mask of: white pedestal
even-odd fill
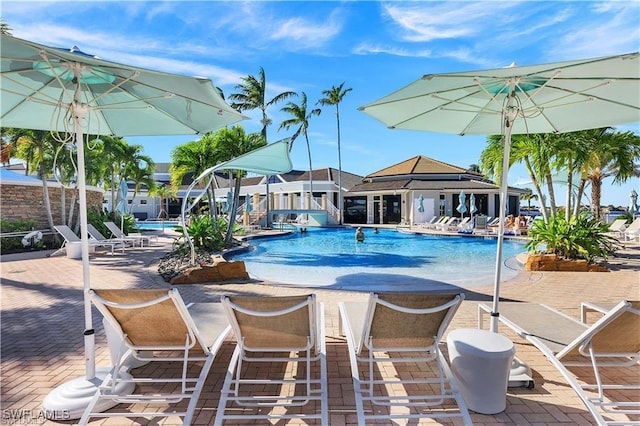
[[[45,415],[48,419],[61,421],[66,420],[72,420],[81,418],[85,410],[94,396],[98,387],[103,381],[106,375],[110,372],[111,367],[96,369],[96,376],[93,380],[88,380],[84,377],[78,378],[64,383],[56,388],[47,395],[43,401],[42,408]],[[135,386],[133,383],[122,383],[116,387],[116,392],[120,394],[127,394],[132,392]],[[96,406],[95,411],[101,412],[109,409],[118,404],[116,402],[104,401]],[[128,373],[121,373],[121,376],[126,376]]]

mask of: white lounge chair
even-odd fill
[[[638,238],[640,238],[640,217],[637,217],[623,232],[624,240],[627,241],[632,240]]]
[[[328,425],[328,395],[323,305],[316,302],[315,295],[277,297],[223,297],[222,302],[237,339],[237,345],[230,362],[222,390],[214,424],[219,425],[225,420],[251,420],[314,419],[324,425]],[[259,363],[283,366],[277,378],[273,376],[273,368],[259,369]]]
[[[439,347],[442,336],[464,298],[464,294],[394,293],[371,293],[368,302],[339,302],[341,326],[347,339],[353,381],[354,385],[358,423],[362,425],[383,421],[390,422],[394,419],[455,418],[467,424],[471,424],[467,406],[458,388],[449,366]],[[397,368],[392,373],[394,367],[403,363],[415,364],[416,368]]]
[[[118,243],[128,245],[128,244],[135,245],[139,240],[132,238],[107,238],[96,228],[92,224],[88,224],[88,233],[92,241],[97,241],[105,243]]]
[[[500,321],[509,327],[540,350],[559,371],[577,394],[595,420],[598,425],[615,424],[639,424],[637,417],[640,412],[640,386],[637,373],[628,373],[602,374],[602,370],[609,368],[635,368],[640,360],[640,301],[621,301],[591,326],[568,316],[545,305],[530,303],[505,302],[500,304]],[[591,369],[594,378],[577,378],[567,367],[586,367]],[[622,420],[610,421],[605,419],[606,414],[629,415],[637,416],[635,421]],[[479,304],[479,327],[483,325],[483,316],[491,312],[492,307],[485,304]],[[606,390],[615,390],[619,397],[621,392],[625,393],[623,399],[614,402],[606,394]],[[593,304],[587,304],[588,309],[603,312],[605,308],[594,308]],[[595,383],[586,383],[590,379],[595,379]]]
[[[151,236],[148,236],[140,234],[133,234],[127,235],[113,222],[108,221],[103,223],[115,238],[125,238],[129,239],[130,238],[134,240],[142,247],[145,241],[149,246],[151,241]]]
[[[626,219],[616,219],[609,225],[609,229],[608,234],[612,236],[617,238],[625,236],[624,235],[624,231],[626,227]]]
[[[51,255],[54,255],[66,248],[68,244],[73,243],[81,243],[81,238],[76,235],[71,228],[66,225],[55,225],[54,228],[63,238],[65,240],[62,247]],[[89,239],[89,245],[95,247],[105,247],[110,248],[112,256],[114,253],[114,248],[120,248],[124,253],[125,245],[123,242],[115,242],[105,241],[103,242],[95,240]]]
[[[196,304],[187,309],[177,289],[97,289],[88,291],[91,301],[122,339],[126,350],[118,356],[118,360],[96,392],[80,421],[84,425],[93,417],[159,417],[178,416],[183,417],[183,424],[188,425],[192,423],[197,402],[217,352],[231,329],[221,304],[217,303]],[[135,377],[121,374],[130,356],[144,362],[162,362],[163,368],[153,369],[149,377],[140,377],[138,372]],[[104,401],[111,401],[121,404],[145,404],[145,409],[159,405],[159,411],[132,412],[127,410],[100,412],[96,408]],[[137,387],[135,393],[120,395],[113,391],[120,383],[135,383]],[[168,404],[176,404],[185,399],[190,401],[184,411],[168,408]],[[175,369],[166,367],[166,363],[177,363],[181,366]]]

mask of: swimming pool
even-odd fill
[[[136,227],[143,230],[158,230],[174,228],[179,225],[177,221],[166,221],[164,222],[160,221],[142,221],[136,223]]]
[[[367,291],[374,290],[404,290],[456,286],[466,289],[493,284],[495,264],[496,240],[492,238],[422,235],[408,234],[382,229],[377,234],[371,229],[364,229],[366,239],[362,244],[355,241],[355,230],[348,228],[309,228],[307,233],[297,232],[291,235],[282,237],[250,240],[251,251],[232,256],[234,260],[243,260],[251,278],[287,284],[295,284]],[[503,281],[514,276],[520,268],[514,257],[525,250],[523,243],[505,240],[503,254],[504,264],[501,277]]]

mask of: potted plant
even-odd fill
[[[591,271],[600,269],[594,266],[597,258],[605,260],[619,248],[618,241],[607,234],[608,230],[608,225],[594,219],[586,213],[582,213],[577,217],[573,217],[568,220],[561,215],[551,216],[548,223],[541,221],[535,221],[529,233],[531,239],[525,246],[529,252],[529,258],[525,267],[529,270],[578,270]]]

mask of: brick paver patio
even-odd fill
[[[54,388],[64,382],[84,375],[83,314],[81,262],[61,256],[9,261],[5,256],[1,266],[1,424],[70,424],[74,423],[46,421],[38,414],[44,397]],[[640,298],[640,245],[627,246],[612,262],[613,271],[608,273],[523,272],[502,286],[501,295],[504,300],[544,303],[579,319],[580,301],[609,302]],[[500,331],[514,341],[518,356],[532,367],[536,385],[534,389],[509,388],[506,411],[496,415],[471,414],[474,424],[483,425],[587,424],[593,423],[582,403],[554,367],[534,348],[502,326]],[[363,299],[367,294],[314,288],[320,302],[325,303],[330,419],[331,425],[348,425],[357,424],[346,342],[338,332],[337,301]],[[171,239],[164,234],[153,247],[131,249],[113,256],[101,253],[91,257],[91,281],[94,288],[122,288],[169,287],[156,272],[157,261],[170,247]],[[253,281],[249,283],[204,284],[180,286],[179,290],[186,302],[214,302],[223,294],[283,295],[304,293],[310,290]],[[210,373],[196,412],[196,424],[210,424],[215,415],[219,393],[233,346],[232,339],[221,350]],[[477,327],[477,303],[491,300],[492,286],[488,282],[486,287],[465,291],[466,298],[449,328]],[[97,366],[110,365],[109,354],[99,316],[95,314]],[[178,418],[149,420],[140,419],[128,424],[181,424]],[[638,379],[640,367],[628,368],[623,374]],[[124,424],[122,419],[112,420],[96,420],[90,424]],[[279,424],[301,424],[293,421]],[[637,391],[634,400],[640,400]]]

